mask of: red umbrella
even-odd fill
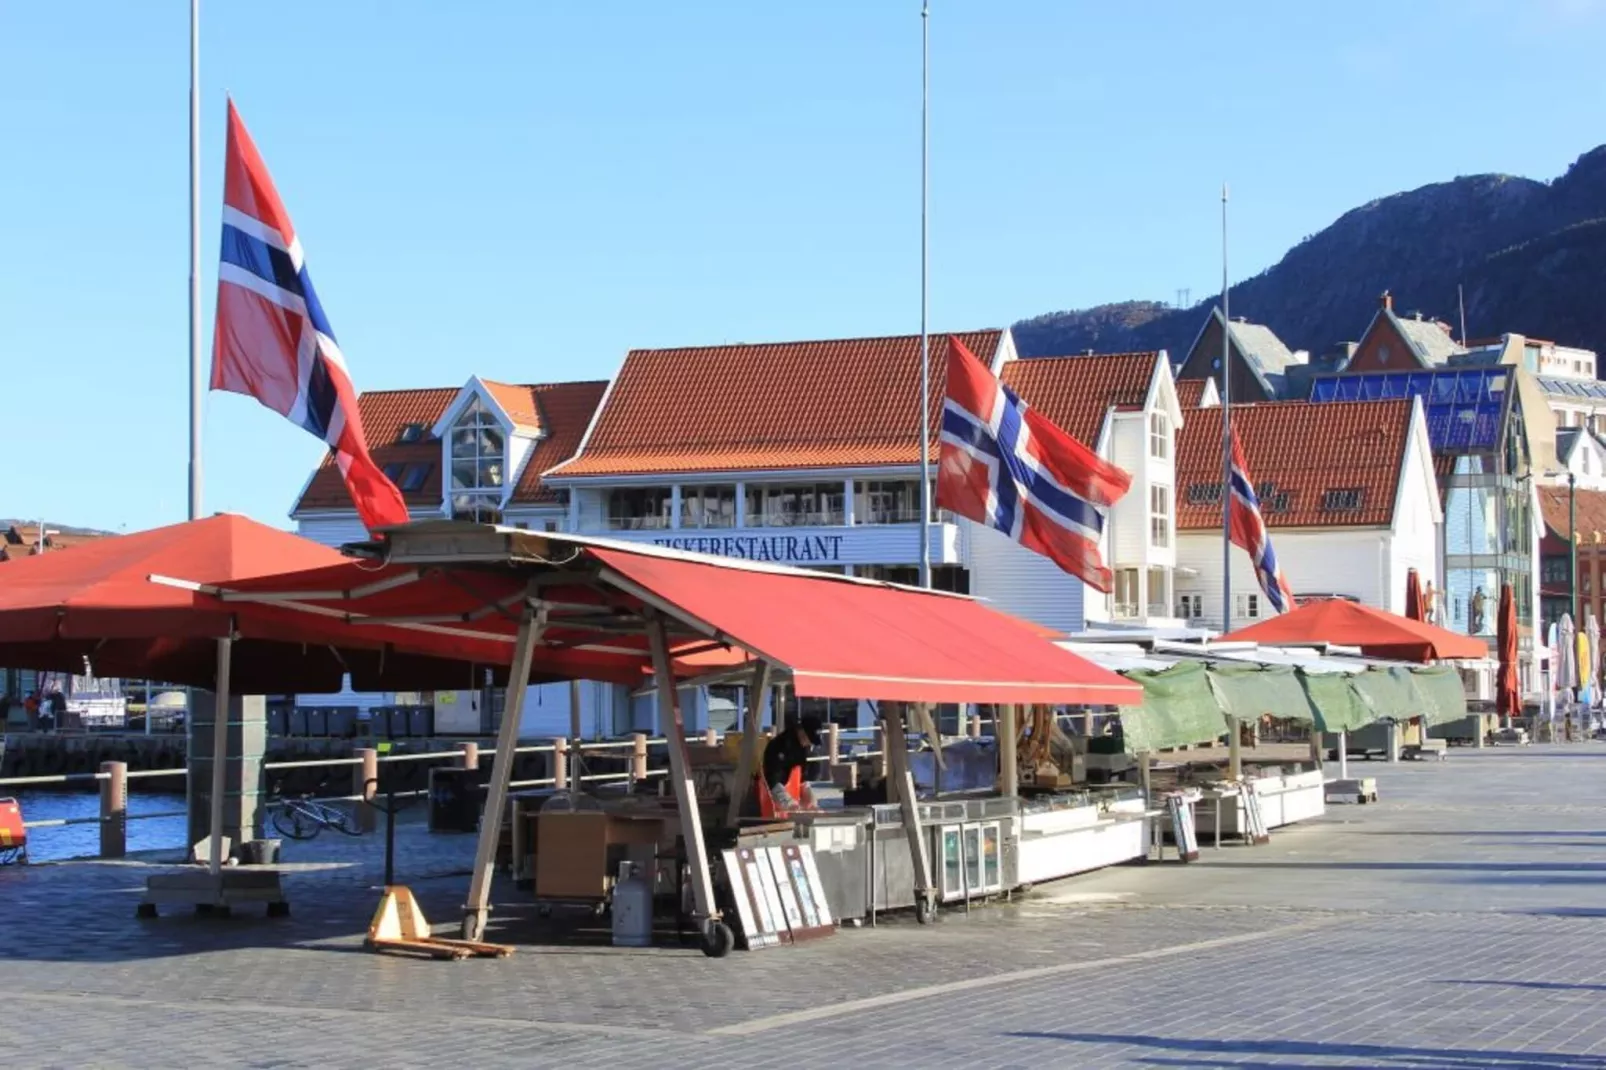
[[[1518,653],[1517,622],[1514,596],[1510,584],[1501,584],[1497,625],[1499,666],[1496,684],[1497,713],[1502,716],[1516,716],[1521,714],[1522,706],[1518,683],[1517,669]]]
[[[1328,643],[1358,647],[1368,656],[1419,662],[1444,659],[1488,657],[1484,641],[1379,609],[1339,599],[1316,601],[1221,637],[1225,640],[1241,640],[1272,644]]]
[[[1415,568],[1410,568],[1407,573],[1406,580],[1406,591],[1404,617],[1421,623],[1426,621],[1424,594],[1419,574]]]
[[[381,628],[371,634],[333,633],[336,623],[309,616],[284,624],[247,617],[189,588],[150,582],[153,575],[227,583],[350,561],[338,552],[295,535],[234,515],[219,516],[92,542],[55,553],[32,556],[0,565],[0,664],[44,670],[83,672],[86,658],[99,676],[139,676],[211,689],[217,672],[216,640],[233,634],[231,686],[235,694],[339,690],[345,672],[364,690],[409,690],[440,686],[477,686],[476,665],[508,660],[504,650]]]

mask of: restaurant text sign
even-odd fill
[[[652,540],[656,545],[678,550],[750,560],[788,563],[837,562],[841,560],[842,535],[701,535],[659,538]]]

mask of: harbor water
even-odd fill
[[[129,852],[183,847],[185,838],[185,796],[180,793],[129,793],[128,808],[130,816],[164,813],[179,815],[129,821],[127,827],[127,848]],[[28,857],[35,862],[94,856],[99,853],[99,824],[92,821],[84,824],[28,829]],[[25,822],[72,819],[95,818],[99,815],[99,795],[93,792],[21,791],[13,796],[19,801]],[[0,788],[0,795],[8,794],[11,789]]]

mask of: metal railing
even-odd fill
[[[117,858],[126,855],[126,829],[128,822],[188,816],[186,810],[128,813],[126,804],[129,781],[188,777],[188,768],[128,770],[125,763],[108,761],[96,772],[10,777],[0,777],[0,795],[6,788],[97,784],[100,788],[100,812],[94,816],[24,820],[25,830],[99,824],[102,830],[99,858]],[[262,770],[274,772],[305,769],[348,767],[354,770],[354,791],[350,794],[307,796],[308,800],[323,803],[358,803],[366,801],[367,769],[388,764],[427,761],[455,761],[461,766],[473,755],[476,767],[495,751],[472,742],[461,749],[391,754],[364,747],[350,757],[263,762]],[[576,778],[581,784],[635,783],[668,775],[667,738],[636,733],[627,738],[578,743],[583,763],[586,753],[630,758],[630,768],[616,772],[582,773]],[[880,730],[839,732],[833,724],[821,744],[823,752],[810,755],[807,762],[831,766],[854,761],[885,758]],[[510,781],[509,788],[567,787],[569,774],[566,760],[571,744],[560,738],[549,743],[517,746],[514,755],[552,754],[552,776]],[[706,732],[688,738],[688,743],[721,745],[731,733]],[[396,798],[414,798],[430,794],[427,789],[396,792]],[[861,749],[874,741],[876,749]]]

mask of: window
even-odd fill
[[[854,511],[856,524],[918,523],[920,516],[920,485],[918,480],[910,481],[855,481]]]
[[[1168,459],[1170,455],[1170,431],[1168,417],[1162,413],[1151,413],[1149,417],[1149,455],[1153,458],[1163,460]]]
[[[754,527],[827,526],[845,524],[845,487],[843,482],[794,485],[750,485],[746,486],[745,524]]]
[[[408,444],[417,443],[423,441],[427,430],[426,425],[419,423],[410,423],[402,427],[399,436],[399,441]]]
[[[1151,485],[1149,495],[1151,544],[1156,547],[1164,548],[1171,546],[1171,487],[1162,485]]]
[[[556,533],[559,529],[559,523],[555,520],[544,520],[543,525],[544,531],[550,533]]]
[[[427,463],[408,464],[403,472],[398,487],[405,493],[415,492],[422,489],[431,471],[433,466]]]
[[[1542,558],[1542,585],[1549,587],[1565,587],[1568,583],[1568,557],[1559,555],[1548,555]]]
[[[1184,620],[1200,620],[1203,616],[1202,594],[1183,594],[1179,597],[1177,605],[1177,616]]]
[[[1221,484],[1217,482],[1194,482],[1189,485],[1186,492],[1188,505],[1193,506],[1200,506],[1219,505],[1221,501]]]
[[[669,528],[671,493],[668,487],[619,489],[610,491],[608,497],[608,523],[610,528],[616,530],[648,530]]]
[[[1274,482],[1268,482],[1260,485],[1255,492],[1264,515],[1288,513],[1292,492],[1281,489]]]
[[[505,465],[505,436],[495,417],[476,397],[453,428],[450,440],[451,507],[454,517],[474,517],[484,522],[494,512],[499,520]]]
[[[1138,618],[1140,611],[1139,580],[1139,570],[1134,568],[1125,568],[1114,571],[1114,593],[1113,614],[1116,618],[1125,619]]]
[[[1171,570],[1164,567],[1150,567],[1148,571],[1147,612],[1148,617],[1166,617],[1170,605],[1171,593]]]
[[[1250,594],[1239,594],[1235,596],[1235,617],[1239,619],[1258,619],[1260,615],[1260,596],[1257,592]]]
[[[1360,509],[1364,499],[1364,488],[1332,488],[1323,492],[1323,510],[1330,512],[1352,512]]]
[[[382,470],[385,477],[393,483],[398,483],[405,468],[405,464],[397,462],[385,464]]]
[[[728,528],[734,526],[736,502],[734,485],[716,486],[687,486],[681,488],[681,526],[693,528]]]

